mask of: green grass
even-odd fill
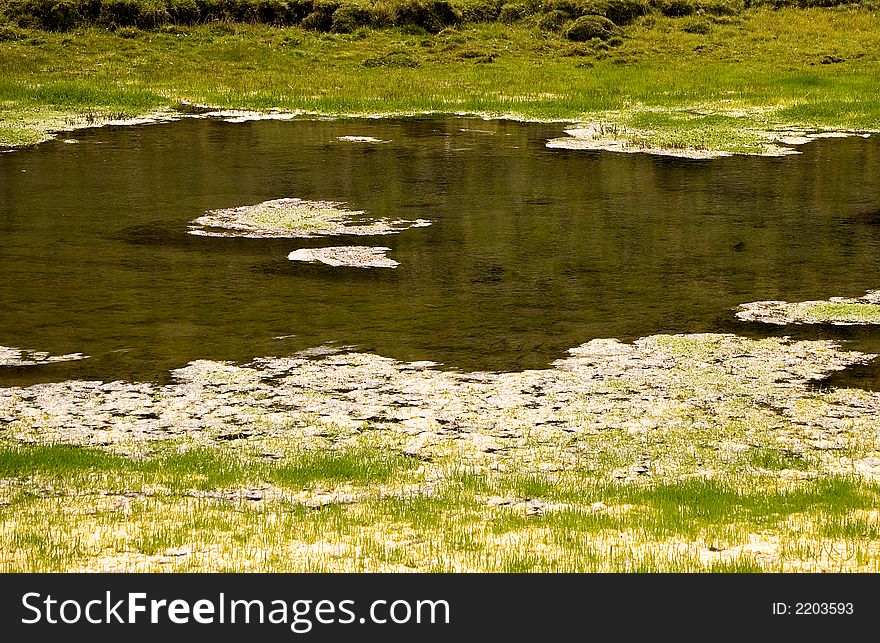
[[[293,451],[276,461],[218,449],[192,448],[180,452],[169,450],[145,459],[134,459],[84,447],[63,445],[2,445],[0,449],[0,478],[34,478],[79,486],[101,474],[105,480],[124,485],[138,480],[142,485],[160,485],[176,491],[191,489],[220,489],[264,482],[298,490],[316,483],[363,485],[385,482],[418,466],[418,459],[369,447],[361,447],[340,451]]]
[[[312,451],[303,452],[295,458],[272,467],[268,477],[274,483],[285,486],[302,486],[316,479],[329,482],[359,484],[365,485],[386,482],[396,474],[416,468],[418,464],[417,459],[396,453],[391,453],[374,450],[363,450],[352,452],[334,452]]]
[[[610,480],[583,468],[538,477],[515,472],[470,472],[447,460],[433,475],[415,466],[415,459],[366,446],[327,452],[292,452],[271,463],[258,453],[226,446],[177,452],[168,445],[149,458],[130,458],[78,446],[5,444],[0,452],[0,477],[6,482],[7,500],[0,508],[0,529],[3,535],[0,566],[4,571],[67,571],[75,569],[176,570],[376,571],[387,570],[530,572],[534,571],[699,572],[744,573],[800,569],[880,571],[880,536],[875,518],[880,507],[880,484],[838,475],[787,483],[758,473],[636,483]],[[319,484],[331,491],[361,485],[366,495],[315,507],[282,493],[256,502],[208,493],[252,486],[256,480],[293,493]],[[432,491],[405,492],[407,485],[426,481],[425,475],[436,481]],[[540,499],[543,509],[535,514],[525,511],[524,499]],[[487,502],[492,496],[512,499],[500,505]]]
[[[36,444],[38,445],[3,445],[0,449],[0,477],[15,478],[39,474],[55,478],[68,477],[90,473],[117,471],[130,466],[131,462],[126,458],[95,449],[76,446]]]

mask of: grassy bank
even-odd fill
[[[158,25],[151,28],[80,25],[64,32],[35,29],[9,9],[0,33],[0,144],[17,145],[42,141],[52,129],[99,123],[104,119],[131,116],[190,103],[250,110],[282,109],[324,114],[399,114],[464,112],[532,119],[553,119],[596,122],[634,149],[660,148],[756,152],[767,148],[767,130],[786,128],[880,130],[880,106],[874,98],[880,61],[880,15],[869,7],[781,8],[754,7],[715,11],[694,5],[693,14],[671,17],[655,6],[605,37],[582,42],[570,39],[571,14],[538,11],[509,21],[471,22],[459,18],[441,29],[427,29],[416,24],[355,27],[349,34],[308,28],[227,22]]]

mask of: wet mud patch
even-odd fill
[[[423,219],[409,220],[381,218],[368,218],[363,211],[347,209],[345,203],[329,201],[311,201],[295,198],[285,198],[262,202],[258,204],[227,209],[212,210],[191,222],[188,232],[193,235],[219,237],[271,238],[308,238],[341,235],[384,235],[395,234],[410,228],[428,226],[431,222]]]
[[[880,291],[868,291],[863,297],[854,298],[833,297],[827,300],[804,301],[795,303],[775,300],[752,302],[741,305],[735,317],[743,321],[780,325],[801,324],[852,325],[871,325],[880,324]]]
[[[880,357],[864,363],[856,364],[835,372],[816,382],[815,387],[819,390],[830,388],[856,388],[874,392],[880,391]]]

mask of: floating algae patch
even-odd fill
[[[189,233],[202,236],[262,238],[307,238],[336,235],[380,235],[395,234],[412,227],[424,227],[430,225],[430,221],[419,219],[415,220],[381,219],[363,220],[364,212],[346,209],[344,203],[329,201],[309,201],[296,198],[285,198],[262,202],[258,204],[227,209],[212,210],[191,222]]]
[[[779,325],[796,324],[816,324],[859,325],[880,324],[880,291],[868,291],[863,297],[857,298],[833,297],[827,300],[798,302],[771,301],[761,301],[742,304],[735,316],[744,321],[754,321]]]
[[[364,268],[396,268],[400,263],[385,256],[385,254],[391,248],[383,247],[355,246],[338,246],[336,247],[312,248],[297,249],[288,255],[288,260],[307,262],[318,262],[333,266],[342,266]]]
[[[379,144],[388,143],[391,141],[379,139],[374,137],[368,136],[345,135],[337,137],[337,140],[341,142],[369,143],[374,144]]]
[[[34,351],[0,346],[0,367],[5,366],[24,366],[41,365],[61,362],[81,360],[88,357],[81,353],[75,353],[57,356],[53,356],[46,352],[42,351]]]

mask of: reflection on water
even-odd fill
[[[546,149],[545,140],[561,134],[561,126],[460,119],[417,119],[227,123],[202,119],[142,127],[108,128],[76,133],[77,145],[55,142],[0,156],[0,344],[62,354],[81,351],[93,357],[80,362],[2,370],[0,384],[75,377],[158,379],[194,358],[245,360],[333,342],[404,359],[432,359],[453,368],[502,370],[543,367],[572,347],[595,337],[632,338],[660,332],[755,331],[733,320],[731,308],[742,302],[764,299],[798,300],[857,295],[880,285],[880,139],[819,140],[802,148],[803,155],[783,158],[736,157],[700,162],[654,156]],[[209,238],[187,235],[187,223],[207,210],[240,206],[283,197],[338,201],[377,217],[433,220],[433,225],[392,236],[304,240]],[[391,247],[389,256],[402,264],[394,270],[365,270],[288,262],[287,255],[295,248],[372,243]],[[338,141],[339,136],[370,136],[389,143]],[[861,330],[861,340],[875,344],[873,331]]]

